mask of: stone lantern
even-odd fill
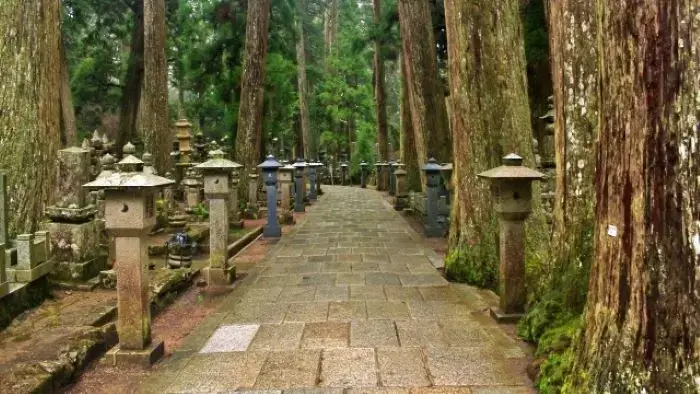
[[[219,286],[231,284],[235,276],[235,267],[228,265],[229,208],[228,203],[230,192],[230,178],[233,171],[242,166],[224,158],[224,154],[220,149],[210,153],[210,160],[193,167],[203,172],[204,178],[204,192],[209,201],[210,241],[210,265],[205,271],[205,277],[209,285]]]
[[[390,196],[394,196],[395,194],[395,186],[396,188],[394,173],[396,169],[396,161],[392,160],[388,162],[387,170],[388,186],[388,192]]]
[[[361,172],[361,188],[366,188],[367,169],[368,163],[367,163],[364,161],[363,160],[360,164]]]
[[[348,164],[345,162],[344,162],[340,165],[341,169],[341,185],[345,185],[346,183],[347,176],[348,170]]]
[[[190,129],[192,125],[187,119],[181,119],[175,123],[176,129],[176,136],[178,140],[178,144],[180,155],[180,163],[190,163],[192,148],[190,144],[192,138],[190,133]]]
[[[307,163],[307,171],[309,182],[309,188],[308,199],[311,201],[316,201],[317,197],[317,191],[316,187],[317,177],[317,172],[318,164],[314,161]]]
[[[376,176],[376,190],[379,191],[384,191],[383,176],[384,178],[384,171],[383,169],[386,164],[382,162],[376,162],[375,164]]]
[[[402,166],[397,166],[397,169],[394,173],[396,185],[395,183],[396,188],[394,200],[394,210],[401,211],[406,208],[408,196],[406,185],[406,177],[407,173]]]
[[[277,177],[278,169],[283,166],[277,161],[273,155],[268,155],[265,161],[257,166],[262,171],[264,184],[266,188],[267,202],[267,225],[264,226],[263,233],[264,237],[269,238],[277,238],[281,237],[281,228],[278,221],[277,214]]]
[[[426,211],[427,215],[426,232],[426,237],[441,237],[445,234],[442,228],[438,223],[438,190],[440,183],[440,173],[442,168],[434,158],[430,158],[422,169],[425,172],[427,180],[427,203]]]
[[[503,161],[504,165],[479,174],[479,177],[490,180],[495,210],[499,217],[500,261],[499,277],[500,297],[500,310],[491,310],[492,315],[498,322],[510,322],[517,321],[524,311],[526,301],[525,268],[524,256],[525,252],[524,237],[525,233],[524,222],[532,210],[532,181],[537,180],[542,180],[544,175],[532,169],[522,166],[523,158],[512,153],[504,157]]]
[[[281,209],[284,213],[291,209],[291,194],[292,184],[294,176],[295,167],[289,164],[283,166],[279,169],[278,178],[281,190],[280,203],[281,201]]]
[[[300,213],[305,212],[304,195],[304,189],[303,185],[304,181],[304,175],[306,164],[302,158],[298,158],[296,162],[293,166],[295,169],[295,207],[294,211]]]
[[[162,356],[164,349],[163,340],[152,340],[151,333],[148,244],[146,237],[156,223],[156,195],[160,189],[174,182],[169,179],[143,172],[143,162],[132,155],[134,146],[129,143],[124,148],[125,157],[118,163],[119,171],[101,177],[83,186],[90,189],[105,189],[105,212],[106,228],[109,234],[114,237],[117,285],[118,313],[117,326],[120,344],[108,352],[107,357],[113,365],[135,364],[149,366]]]

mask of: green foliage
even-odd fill
[[[581,331],[582,325],[582,316],[576,316],[562,322],[562,324],[543,333],[540,340],[536,355],[547,357],[540,367],[540,373],[536,383],[537,388],[543,393],[561,393],[566,380],[573,372],[574,356],[574,352],[571,344],[577,334]]]
[[[497,250],[498,246],[495,236],[484,236],[479,243],[462,244],[452,249],[451,250],[445,261],[446,274],[450,280],[467,283],[476,286],[496,290],[498,285],[498,256],[492,253],[493,250]]]
[[[209,213],[207,208],[205,204],[204,203],[200,203],[195,207],[193,208],[192,213],[197,216],[200,221],[204,221],[208,219],[209,217]]]

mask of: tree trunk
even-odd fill
[[[317,150],[315,145],[312,140],[311,134],[309,108],[308,99],[308,86],[306,64],[306,48],[304,26],[303,20],[305,7],[304,6],[304,0],[296,0],[297,11],[298,15],[298,38],[296,50],[297,64],[298,87],[299,101],[299,109],[300,115],[302,140],[304,155],[308,158],[317,156]]]
[[[63,136],[62,141],[64,146],[77,146],[78,144],[76,119],[70,82],[70,78],[64,42],[61,42],[61,74],[60,97],[62,121],[62,130]]]
[[[374,92],[376,104],[377,128],[377,135],[379,155],[380,161],[387,161],[390,159],[388,149],[388,129],[386,103],[385,83],[384,76],[384,60],[382,54],[382,47],[378,36],[375,40],[374,65]],[[381,0],[373,0],[374,24],[378,27],[381,22],[382,17],[381,10]]]
[[[486,287],[496,287],[499,254],[497,218],[491,204],[492,199],[488,182],[476,178],[478,173],[500,165],[503,155],[514,152],[524,157],[526,165],[533,166],[532,134],[526,82],[523,32],[519,12],[520,0],[485,1],[475,2],[468,0],[445,0],[449,55],[449,76],[453,109],[452,125],[454,157],[454,195],[448,258],[446,262],[448,274],[453,278]],[[538,250],[541,245],[539,239],[544,236],[546,223],[539,209],[539,193],[535,189],[533,196],[536,209],[528,224],[526,244],[530,250]]]
[[[422,0],[398,0],[403,51],[407,64],[408,87],[412,118],[419,163],[423,165],[429,156],[434,156],[438,161],[445,162],[451,159],[451,148],[448,137],[449,129],[444,96],[444,91],[438,73],[437,56],[429,2]]]
[[[264,103],[264,75],[267,53],[270,6],[270,0],[249,0],[246,30],[246,38],[244,66],[241,81],[241,89],[239,113],[236,141],[236,158],[249,172],[255,170],[261,156],[262,132],[262,118]],[[243,192],[245,182],[241,182],[241,196],[247,201],[247,193]]]
[[[136,0],[134,8],[134,27],[131,40],[129,57],[124,87],[122,91],[118,134],[116,140],[116,150],[120,156],[122,147],[136,136],[136,126],[140,102],[144,71],[144,36],[143,13],[143,0]]]
[[[60,4],[58,0],[39,0],[35,1],[5,0],[0,8],[0,87],[0,166],[8,175],[9,211],[11,215],[9,222],[9,234],[11,238],[20,233],[27,233],[36,231],[55,181],[55,166],[57,151],[60,147],[60,79],[61,75],[60,32]]]
[[[165,53],[166,37],[165,4],[164,0],[144,0],[144,76],[143,81],[144,85],[143,110],[140,121],[146,150],[153,154],[155,169],[162,174],[168,169],[169,155],[172,139],[170,132],[168,113],[168,67]]]
[[[555,264],[549,272],[558,293],[564,293],[566,306],[582,308],[585,300],[579,291],[581,278],[587,278],[593,244],[592,240],[594,224],[595,135],[598,112],[597,89],[597,52],[595,46],[590,44],[595,38],[595,2],[591,0],[564,0],[550,2],[549,19],[549,34],[554,92],[555,118],[554,151],[557,170],[553,222],[552,260]],[[574,283],[561,283],[569,279]]]
[[[338,30],[339,0],[329,0],[324,16],[324,50],[325,58],[327,59],[333,55],[334,49],[337,39]],[[326,65],[328,69],[328,63],[326,60]]]
[[[401,128],[400,135],[400,160],[406,165],[405,169],[407,173],[406,178],[406,187],[408,191],[420,191],[422,183],[421,178],[423,173],[420,169],[418,159],[415,142],[415,136],[412,123],[408,89],[408,82],[406,72],[405,56],[400,56],[401,72],[401,91],[400,114],[400,124]]]
[[[700,390],[697,375],[700,364],[700,308],[698,267],[700,263],[700,167],[697,162],[699,138],[697,93],[700,89],[700,38],[700,11],[695,0],[676,0],[652,2],[597,1],[599,67],[600,119],[596,161],[595,256],[590,276],[585,329],[576,350],[575,374],[569,376],[572,386],[592,392],[649,392],[694,393]]]

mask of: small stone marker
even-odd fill
[[[223,151],[217,150],[210,153],[210,160],[194,167],[204,173],[204,193],[209,200],[210,242],[210,265],[205,271],[205,276],[208,284],[213,286],[230,285],[235,278],[235,266],[228,264],[229,207],[228,203],[231,172],[244,166],[226,159],[225,160]]]
[[[302,158],[298,158],[295,164],[293,165],[296,170],[295,173],[295,212],[301,213],[305,212],[304,195],[304,171],[306,164]]]
[[[266,238],[277,238],[281,237],[281,230],[277,216],[277,173],[281,165],[274,157],[273,155],[269,155],[265,161],[256,167],[261,169],[263,174],[267,197],[267,223],[264,227],[263,234]]]
[[[426,214],[427,218],[426,227],[426,237],[442,237],[444,234],[443,228],[438,224],[438,193],[441,167],[434,158],[430,158],[423,168],[427,178],[427,201]]]
[[[388,164],[388,169],[387,167],[388,175],[387,173],[389,190],[388,191],[390,196],[394,196],[396,194],[396,190],[395,177],[394,173],[396,169],[396,162],[392,159]]]
[[[341,169],[341,185],[345,185],[346,184],[348,165],[348,164],[344,162],[340,165]]]
[[[94,181],[83,186],[90,189],[105,189],[105,208],[106,230],[114,237],[115,251],[115,269],[117,278],[118,312],[117,326],[120,344],[108,352],[107,358],[114,365],[132,365],[149,366],[163,355],[164,345],[162,340],[152,340],[151,333],[148,244],[146,237],[156,223],[155,204],[157,190],[174,182],[169,179],[143,172],[143,162],[133,156],[134,146],[129,143],[124,147],[124,158],[118,163],[119,171],[99,177]]]
[[[248,177],[249,186],[248,191],[248,206],[257,208],[258,203],[257,199],[258,195],[258,180],[259,176],[255,170],[252,170]]]
[[[395,178],[395,188],[396,188],[394,200],[394,210],[401,211],[407,207],[408,194],[406,188],[406,178],[407,172],[403,169],[404,165],[402,164],[397,164],[397,169],[394,173]]]
[[[503,158],[504,165],[484,172],[477,176],[491,180],[493,196],[495,200],[495,209],[499,217],[500,237],[500,267],[499,272],[500,308],[496,310],[492,309],[490,314],[499,322],[515,322],[521,317],[524,310],[526,301],[525,268],[524,256],[525,250],[525,234],[524,221],[530,214],[532,210],[532,180],[543,180],[543,174],[529,168],[522,166],[523,158],[515,154],[509,154]]]
[[[295,167],[289,164],[284,166],[279,169],[279,181],[281,190],[280,205],[282,211],[289,211],[291,208],[291,195],[292,183],[294,176]]]

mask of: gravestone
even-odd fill
[[[99,227],[94,219],[97,209],[87,198],[83,185],[91,180],[91,152],[78,147],[59,150],[56,171],[57,180],[56,192],[57,200],[54,205],[47,208],[46,214],[51,221],[44,226],[49,233],[49,243],[51,255],[55,261],[55,269],[51,276],[55,279],[62,282],[84,282],[98,275],[101,270],[105,269],[106,257],[100,253],[100,232]],[[110,166],[108,155],[104,166]],[[101,144],[102,140],[98,138]]]

